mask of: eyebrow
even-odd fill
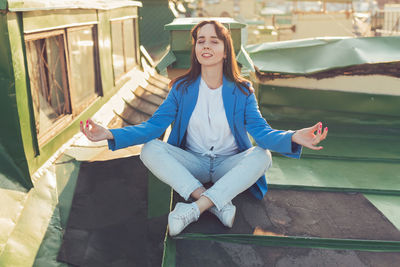
[[[211,36],[211,38],[216,39],[220,39],[216,36]],[[199,36],[198,39],[205,38],[205,36]]]

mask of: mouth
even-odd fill
[[[209,58],[213,56],[211,53],[209,53],[205,52],[207,53],[202,53],[201,56],[207,58]]]

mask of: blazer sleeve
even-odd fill
[[[300,158],[302,146],[295,143],[291,141],[292,136],[295,132],[290,130],[289,131],[277,130],[271,128],[270,126],[262,116],[259,110],[256,98],[253,92],[247,98],[246,102],[245,111],[245,125],[246,129],[260,147],[274,151],[282,154],[289,157],[296,158]]]
[[[167,97],[150,119],[138,125],[130,126],[125,127],[116,129],[110,129],[110,130],[114,137],[114,139],[108,141],[108,146],[110,150],[115,150],[139,144],[145,143],[161,136],[167,128],[175,119],[177,113],[178,107],[177,91],[174,85],[169,93]]]

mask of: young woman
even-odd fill
[[[161,180],[169,185],[187,201],[194,201],[190,203],[178,203],[168,216],[169,232],[171,236],[177,235],[188,225],[197,220],[204,211],[209,210],[227,227],[232,227],[236,211],[235,207],[230,200],[248,188],[258,200],[263,198],[267,190],[267,184],[264,174],[271,165],[271,156],[269,149],[290,157],[300,158],[302,146],[316,150],[323,149],[317,144],[327,137],[328,128],[322,129],[322,123],[295,131],[284,131],[272,129],[260,114],[251,83],[240,76],[234,53],[232,41],[229,31],[219,22],[211,20],[199,22],[191,31],[193,44],[191,58],[191,67],[186,74],[171,81],[169,95],[163,103],[149,120],[139,125],[116,129],[105,129],[89,119],[84,126],[81,121],[81,131],[92,141],[108,140],[109,148],[113,150],[144,143],[140,157],[145,165]],[[167,144],[157,139],[172,122],[173,126]],[[252,146],[247,134],[251,134],[258,146]],[[208,183],[213,184],[208,189],[203,186]]]

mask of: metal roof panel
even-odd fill
[[[390,36],[386,37],[375,37],[353,38],[343,37],[315,38],[251,45],[247,46],[246,49],[257,68],[263,72],[269,72],[295,74],[300,75],[309,74],[332,69],[365,64],[373,64],[400,61],[400,53],[397,51],[400,46],[400,36]]]

